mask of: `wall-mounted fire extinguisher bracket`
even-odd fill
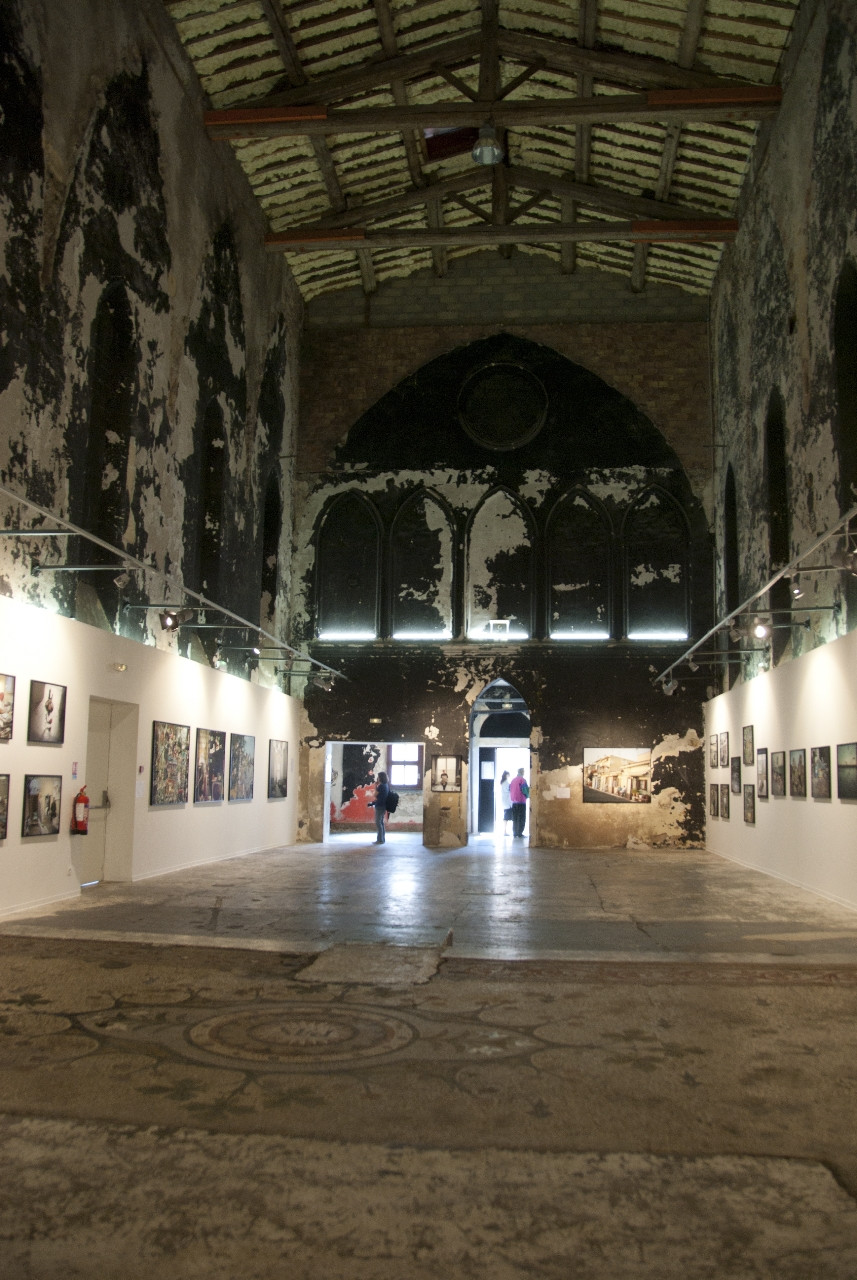
[[[86,793],[86,787],[83,785],[73,800],[71,830],[71,834],[88,834],[89,799]]]

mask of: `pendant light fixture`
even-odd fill
[[[479,136],[471,152],[472,158],[477,165],[492,166],[500,162],[503,158],[503,150],[497,138],[496,130],[493,125],[487,124],[480,127]]]

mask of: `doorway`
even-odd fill
[[[73,837],[71,849],[72,864],[82,886],[91,886],[104,880],[127,881],[132,880],[135,784],[139,708],[134,704],[116,702],[92,697],[90,701],[88,726],[85,783],[90,802],[88,834]]]
[[[503,810],[500,787],[500,780],[504,771],[508,771],[511,779],[521,767],[528,782],[530,778],[530,718],[526,703],[519,693],[505,680],[499,679],[488,685],[474,703],[470,726],[471,756],[471,829],[481,834],[494,834],[499,840],[503,838]],[[529,804],[524,835],[529,833]]]

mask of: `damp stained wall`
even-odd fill
[[[312,757],[330,738],[371,741],[370,718],[380,718],[387,741],[423,741],[427,752],[470,757],[470,715],[479,692],[496,677],[508,680],[524,697],[532,719],[533,839],[540,844],[563,846],[628,842],[691,844],[701,841],[704,824],[699,690],[666,700],[650,681],[683,643],[627,640],[629,619],[644,618],[644,629],[669,622],[677,636],[710,626],[710,539],[703,506],[663,434],[640,409],[607,382],[544,345],[503,332],[455,349],[399,383],[358,419],[318,473],[302,472],[297,482],[293,640],[344,674],[329,692],[306,687],[304,744]],[[653,804],[618,813],[582,803],[580,776],[584,747],[630,743],[654,750]],[[424,842],[461,843],[467,839],[466,797],[438,800],[425,785]],[[412,566],[397,537],[403,525],[426,551]],[[508,639],[477,638],[488,618],[509,620]],[[307,803],[321,771],[307,761]],[[318,807],[307,815],[307,837],[317,839]],[[654,602],[648,615],[638,607],[637,592]],[[575,638],[561,642],[553,633],[564,628]],[[493,404],[498,369],[503,395]],[[393,639],[411,626],[412,639]]]
[[[263,252],[264,222],[228,147],[211,143],[200,126],[204,100],[162,6],[152,0],[81,0],[72,7],[52,0],[12,1],[0,13],[3,182],[0,194],[0,227],[3,245],[0,317],[6,335],[0,369],[0,481],[242,615],[281,628],[287,625],[291,512],[291,455],[297,415],[298,338],[303,308],[286,266]],[[145,611],[121,607],[164,598],[164,584],[156,575],[136,576],[119,592],[109,575],[32,574],[34,551],[44,566],[66,559],[66,543],[5,540],[0,548],[0,591],[159,646],[169,643]],[[212,656],[203,638],[181,641],[182,652],[206,662]],[[4,503],[0,517],[6,526],[17,524],[22,513]],[[80,562],[92,549],[83,541],[70,558]],[[247,676],[246,663],[235,657],[231,669]]]

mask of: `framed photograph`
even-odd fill
[[[6,774],[0,774],[0,840],[5,839],[7,835],[8,825],[8,808],[10,775]]]
[[[813,799],[830,799],[832,794],[831,785],[831,754],[829,746],[811,747],[810,758],[811,794]]]
[[[22,838],[57,835],[60,829],[62,777],[58,775],[26,775],[24,781],[24,795],[21,832]]]
[[[190,727],[169,722],[153,721],[150,802],[151,806],[172,806],[186,803],[188,797]]]
[[[789,794],[793,797],[806,797],[806,754],[805,749],[797,749],[789,751]]]
[[[199,728],[196,734],[196,744],[193,801],[197,803],[211,803],[223,801],[225,794],[225,752],[226,736],[225,732]]]
[[[743,789],[744,809],[744,822],[750,824],[755,824],[755,786],[752,784],[745,784]]]
[[[287,798],[288,749],[288,742],[284,740],[269,739],[268,799],[274,799]]]
[[[32,680],[30,684],[30,692],[28,726],[28,743],[60,745],[64,743],[64,735],[66,700],[66,687],[58,684]]]
[[[756,760],[757,786],[757,794],[760,799],[767,799],[769,794],[768,783],[768,750],[765,748],[760,748],[757,752]]]
[[[714,734],[710,736],[709,747],[709,767],[713,769],[718,767],[718,735]]]
[[[12,736],[15,689],[15,676],[0,673],[0,742],[10,741]]]
[[[727,782],[720,784],[720,818],[727,820],[730,818],[730,786]]]
[[[837,795],[840,800],[857,800],[857,742],[837,745]]]
[[[598,748],[584,748],[583,777],[583,803],[651,803],[651,748],[602,747]]]
[[[255,736],[232,733],[230,738],[229,801],[249,801],[254,798]]]
[[[785,751],[778,751],[771,754],[770,792],[772,797],[784,797],[786,793],[786,774]]]
[[[742,731],[743,745],[743,763],[751,767],[755,761],[754,738],[754,729],[752,725],[744,726]]]
[[[710,817],[717,818],[719,815],[719,785],[711,782],[709,790],[709,813]]]
[[[728,731],[722,731],[719,736],[719,761],[720,767],[729,768],[729,736]]]
[[[441,791],[460,792],[462,787],[462,777],[461,758],[457,756],[438,756],[431,757],[431,788],[432,792]]]
[[[741,758],[737,756],[731,759],[730,783],[732,794],[741,795]]]

